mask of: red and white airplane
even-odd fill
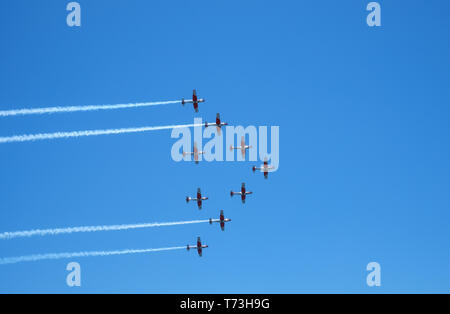
[[[264,161],[264,164],[260,167],[253,166],[252,170],[253,170],[254,173],[257,170],[259,170],[264,173],[264,176],[266,180],[268,177],[268,171],[275,168],[273,166],[269,166],[267,159],[267,157]]]
[[[243,135],[241,138],[241,146],[239,146],[235,147],[231,145],[230,147],[230,151],[233,151],[235,149],[240,149],[242,154],[242,157],[245,158],[246,152],[246,150],[252,148],[252,146],[248,145],[245,144],[245,138]]]
[[[200,100],[197,96],[195,88],[193,91],[192,100],[184,100],[186,99],[182,98],[182,104],[184,107],[184,104],[189,103],[193,103],[193,105],[195,112],[198,112],[198,104],[202,102],[205,102],[205,100],[204,98],[200,98]]]
[[[199,162],[199,155],[205,154],[205,152],[203,151],[199,151],[197,147],[197,143],[195,142],[194,141],[193,152],[184,152],[183,150],[183,157],[184,157],[189,154],[194,156],[194,160],[197,165]]]
[[[215,123],[211,123],[205,122],[205,128],[209,127],[210,126],[216,126],[218,131],[219,135],[221,134],[221,130],[222,126],[226,126],[229,123],[221,122],[220,115],[218,112],[216,116],[216,121]]]
[[[230,222],[232,220],[224,217],[224,212],[222,209],[220,212],[220,218],[218,219],[214,219],[210,218],[209,223],[212,224],[214,222],[219,222],[220,224],[221,230],[224,231],[225,225],[226,222]]]
[[[191,249],[197,249],[197,251],[200,257],[202,257],[202,251],[204,248],[208,248],[208,245],[202,245],[200,237],[199,236],[197,240],[197,244],[198,245],[194,246],[187,245],[187,250],[189,251]]]
[[[246,191],[245,183],[242,183],[241,190],[240,192],[235,192],[231,191],[230,193],[231,197],[235,195],[241,195],[242,204],[243,203],[245,203],[246,197],[246,195],[249,195],[253,193],[254,192],[248,191]]]
[[[196,201],[198,206],[198,209],[201,210],[202,208],[202,203],[204,200],[208,200],[208,197],[202,197],[201,190],[199,187],[197,190],[197,196],[196,198],[186,197],[186,202],[189,203],[189,201]]]

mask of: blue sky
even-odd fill
[[[170,131],[0,145],[0,232],[52,227],[202,219],[218,216],[220,208],[232,219],[225,232],[206,224],[128,231],[0,241],[0,257],[41,253],[164,247],[192,244],[199,235],[211,246],[200,259],[194,252],[181,251],[109,257],[95,257],[0,266],[0,292],[177,292],[181,293],[250,292],[448,292],[450,287],[449,219],[450,199],[449,139],[450,5],[447,1],[382,1],[382,27],[370,29],[366,23],[366,1],[164,1],[81,1],[82,27],[77,29],[66,26],[66,1],[0,1],[0,109],[107,104],[180,99],[189,96],[194,87],[206,100],[197,116],[190,106],[172,105],[155,108],[0,118],[0,136],[31,133],[192,123],[195,116],[213,120],[217,111],[231,125],[280,125],[280,169],[267,180],[251,172],[252,162],[178,163],[172,161]],[[75,260],[82,267],[82,288],[69,288],[66,284],[66,265]],[[382,265],[382,287],[366,287],[366,265],[374,260]],[[194,193],[199,185],[210,198],[200,213],[193,204],[185,205],[184,196]],[[228,195],[244,181],[253,193],[245,206]]]

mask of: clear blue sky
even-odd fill
[[[366,1],[129,1],[79,1],[82,8],[82,28],[74,29],[66,26],[66,1],[0,1],[0,109],[107,104],[178,99],[189,96],[194,87],[208,102],[201,105],[199,116],[212,120],[218,111],[232,125],[280,125],[280,169],[267,180],[251,172],[252,163],[175,163],[170,156],[170,131],[0,145],[0,232],[52,227],[200,219],[218,216],[220,208],[233,220],[224,232],[207,224],[129,231],[0,241],[0,257],[43,253],[176,246],[194,242],[199,234],[210,246],[201,259],[193,252],[179,251],[136,255],[84,258],[0,266],[0,292],[269,292],[448,292],[450,287],[449,250],[450,171],[449,167],[450,69],[450,4],[446,1],[382,1],[382,27],[374,29],[366,26]],[[194,115],[192,107],[172,106],[103,112],[0,118],[0,136],[43,132],[192,123]],[[66,287],[66,265],[73,260],[82,266],[82,288]],[[382,287],[366,287],[366,265],[374,260],[382,266]],[[200,186],[210,198],[200,213],[193,204],[186,205],[184,197]],[[243,180],[254,193],[245,206],[229,196],[229,190],[238,188]]]

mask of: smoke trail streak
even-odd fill
[[[0,265],[13,264],[23,262],[33,262],[43,260],[49,260],[64,259],[80,257],[107,256],[117,255],[134,254],[138,254],[154,252],[176,250],[183,249],[187,248],[184,246],[177,247],[173,247],[152,249],[130,249],[118,251],[98,251],[84,252],[62,253],[58,253],[40,254],[24,256],[14,257],[0,258]]]
[[[190,127],[198,127],[204,126],[201,124],[188,124],[184,125],[179,125],[163,126],[151,127],[129,128],[114,129],[98,130],[74,131],[70,132],[64,132],[48,133],[36,134],[20,135],[5,137],[0,137],[0,143],[26,142],[31,141],[52,139],[67,138],[90,136],[108,135],[130,133],[146,132],[151,131],[170,129]]]
[[[0,117],[4,117],[20,115],[45,114],[59,113],[63,113],[86,111],[109,110],[131,108],[146,107],[163,105],[181,103],[181,101],[175,101],[148,102],[138,103],[121,104],[111,105],[99,105],[77,106],[71,106],[63,107],[59,106],[55,107],[40,108],[22,109],[6,110],[0,111]]]
[[[191,224],[196,224],[209,222],[209,220],[195,220],[191,221],[168,222],[164,223],[151,223],[133,224],[94,226],[70,227],[66,228],[44,229],[39,229],[26,231],[8,232],[0,233],[0,240],[7,240],[16,238],[20,238],[38,236],[57,235],[61,234],[82,233],[91,232],[114,231],[149,228],[156,227],[171,226]]]

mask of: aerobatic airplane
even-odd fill
[[[208,200],[208,197],[202,197],[201,190],[199,187],[197,190],[197,194],[196,198],[186,197],[186,202],[189,203],[189,201],[196,201],[198,206],[198,209],[201,210],[202,208],[202,203],[204,200]]]
[[[240,149],[241,151],[242,157],[245,158],[246,152],[246,150],[252,148],[252,146],[248,145],[245,144],[245,138],[243,135],[241,138],[241,146],[239,146],[235,147],[231,145],[230,147],[230,151],[233,151],[235,149]]]
[[[187,245],[187,250],[189,251],[191,249],[197,249],[198,254],[201,258],[202,256],[202,252],[203,248],[208,248],[208,245],[202,245],[200,237],[199,236],[197,240],[197,244],[198,245],[194,246]]]
[[[193,105],[195,112],[198,112],[198,104],[202,102],[205,102],[205,100],[204,98],[200,98],[200,100],[197,96],[195,88],[193,91],[192,100],[184,100],[186,99],[182,98],[182,104],[184,107],[184,104],[189,103],[193,103]]]
[[[199,162],[199,155],[205,154],[205,152],[203,151],[198,151],[197,144],[198,143],[194,142],[193,151],[194,152],[184,152],[183,150],[183,157],[184,157],[189,154],[194,156],[194,160],[197,165]]]
[[[219,135],[221,134],[221,130],[222,126],[225,126],[229,124],[227,123],[221,122],[220,118],[220,114],[218,112],[216,116],[216,121],[215,123],[211,123],[205,122],[205,128],[209,127],[210,126],[216,126],[218,131]]]
[[[242,183],[241,190],[240,192],[235,192],[231,191],[230,193],[231,197],[235,195],[241,195],[242,204],[243,202],[244,204],[246,199],[246,195],[248,195],[254,193],[250,191],[246,191],[245,183]]]
[[[225,225],[226,222],[230,222],[232,220],[224,217],[224,212],[222,209],[220,212],[220,218],[218,219],[214,219],[210,218],[209,223],[212,224],[214,222],[219,222],[220,224],[221,230],[224,231]]]
[[[264,173],[264,176],[266,180],[268,177],[268,171],[275,168],[273,166],[269,166],[268,164],[267,157],[264,161],[264,164],[260,167],[253,166],[252,170],[253,170],[254,173],[257,170],[259,170]]]

